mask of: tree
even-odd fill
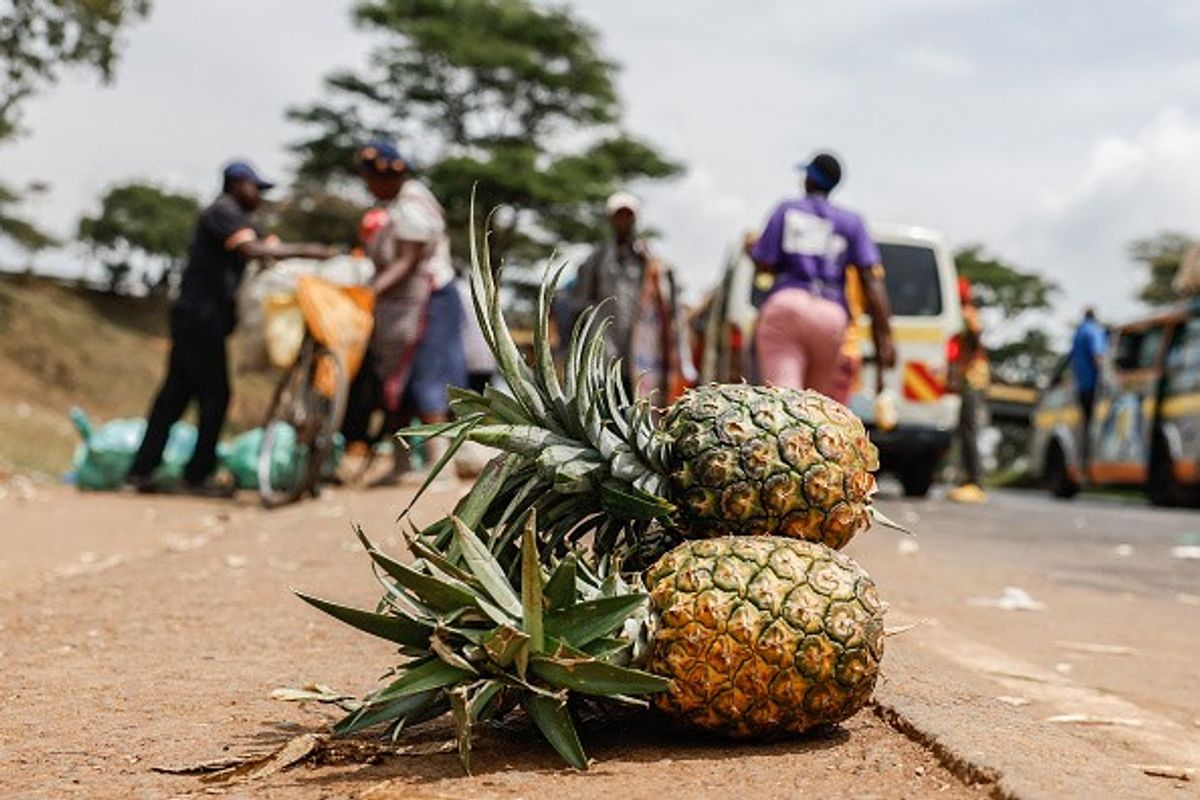
[[[106,81],[111,79],[119,47],[118,35],[127,24],[149,13],[150,0],[10,0],[0,12],[0,141],[10,138],[18,132],[21,104],[41,87],[54,83],[63,67],[80,65],[92,68]],[[55,243],[53,238],[22,217],[8,211],[22,199],[21,192],[0,181],[0,235],[27,249],[37,249]]]
[[[358,243],[358,226],[365,209],[362,205],[314,184],[297,186],[281,200],[266,203],[263,212],[265,227],[287,241],[312,241],[351,247]]]
[[[110,188],[101,199],[100,215],[81,218],[78,230],[79,239],[91,245],[101,256],[109,275],[109,290],[120,291],[128,276],[136,271],[143,274],[147,287],[153,290],[165,290],[172,276],[184,259],[200,207],[198,200],[193,196],[171,192],[150,184],[131,182]],[[141,269],[135,270],[135,262],[140,262]]]
[[[1147,281],[1138,292],[1137,298],[1148,305],[1155,306],[1167,305],[1182,298],[1174,289],[1172,283],[1185,253],[1195,240],[1186,234],[1174,231],[1163,231],[1154,236],[1135,240],[1128,246],[1128,253],[1132,259],[1148,269]]]
[[[954,255],[958,274],[970,281],[973,301],[982,310],[992,309],[992,324],[985,334],[992,371],[1002,381],[1028,384],[1053,367],[1057,357],[1049,335],[1043,328],[1026,326],[1028,312],[1050,310],[1053,297],[1060,289],[1055,283],[1035,273],[1024,271],[1014,265],[987,253],[982,245],[974,244],[960,248]],[[1006,337],[998,333],[997,328],[1020,333]]]
[[[0,183],[0,236],[10,239],[14,243],[27,250],[36,250],[56,243],[54,238],[19,214],[12,211],[22,201],[22,194]],[[25,189],[25,194],[38,194],[46,189],[45,184],[33,184]]]
[[[111,79],[119,48],[118,34],[129,22],[147,15],[151,0],[11,0],[0,14],[0,96],[0,140],[13,136],[18,127],[20,104],[44,85],[55,83],[62,67],[80,65],[94,69],[106,81]]]
[[[595,32],[563,9],[547,8],[525,0],[358,0],[352,13],[356,24],[381,36],[364,70],[335,72],[326,79],[327,100],[288,111],[290,118],[316,131],[296,145],[300,179],[337,183],[352,173],[354,150],[374,135],[390,136],[426,158],[426,176],[446,207],[452,234],[463,242],[472,188],[477,186],[477,207],[496,210],[491,245],[497,257],[542,257],[548,247],[598,237],[603,219],[600,209],[605,196],[632,180],[667,178],[682,168],[621,127],[614,65],[597,52]]]

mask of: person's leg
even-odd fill
[[[804,388],[807,370],[806,353],[796,335],[796,328],[799,322],[796,311],[798,306],[802,308],[806,291],[795,289],[783,289],[771,295],[763,305],[755,337],[760,375],[763,383],[784,388]]]
[[[187,348],[176,339],[172,343],[166,375],[153,403],[148,417],[146,430],[127,478],[134,482],[142,482],[150,479],[162,461],[162,456],[172,426],[183,414],[192,396],[187,374]]]
[[[483,393],[492,380],[493,374],[488,372],[470,372],[468,378],[468,386],[471,390],[481,394]]]
[[[1095,388],[1079,391],[1078,395],[1082,419],[1080,450],[1081,477],[1087,481],[1090,465],[1093,412],[1094,414]]]
[[[839,372],[842,362],[842,349],[848,318],[845,308],[838,303],[810,295],[801,317],[802,324],[798,326],[797,333],[807,354],[807,371],[805,387],[842,402],[837,396],[839,389]]]
[[[980,394],[976,389],[966,388],[962,394],[962,402],[958,429],[966,484],[978,486],[981,482],[982,470],[978,447],[978,425]]]
[[[369,352],[350,385],[341,432],[348,446],[356,444],[366,444],[370,442],[370,419],[379,405],[379,381],[374,370],[371,366],[372,356]]]
[[[227,367],[226,345],[223,339],[198,340],[193,348],[189,372],[199,404],[199,421],[196,448],[185,469],[184,478],[190,485],[202,485],[213,473],[217,464],[216,448],[225,419],[230,399],[230,391]]]

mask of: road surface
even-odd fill
[[[378,591],[348,523],[359,520],[387,549],[401,550],[391,523],[404,500],[402,492],[339,492],[277,512],[261,512],[247,495],[234,502],[80,494],[66,488],[10,483],[0,488],[0,753],[0,796],[199,796],[228,789],[151,771],[152,766],[186,765],[266,745],[326,724],[335,714],[326,706],[274,701],[271,689],[320,682],[354,694],[372,687],[392,658],[389,646],[328,621],[289,596],[288,586],[353,603],[370,604]],[[917,532],[915,540],[878,527],[853,541],[849,550],[872,574],[889,604],[890,651],[897,666],[907,649],[971,673],[984,687],[969,712],[981,721],[1017,713],[1037,727],[1066,731],[1137,777],[1137,796],[1178,796],[1197,784],[1142,776],[1141,765],[1200,767],[1200,560],[1194,559],[1200,515],[1104,501],[1054,502],[1034,494],[996,493],[987,506],[961,508],[936,499],[916,503],[885,496],[882,509]],[[255,796],[496,797],[657,797],[674,791],[698,797],[983,797],[989,787],[968,786],[946,770],[935,755],[864,711],[832,737],[758,747],[697,741],[650,726],[602,728],[584,733],[597,767],[585,777],[560,771],[544,747],[508,744],[502,735],[485,736],[476,749],[482,775],[464,780],[451,753],[282,773],[254,789]],[[428,498],[423,514],[439,513],[453,500],[450,492]]]
[[[1128,762],[1200,767],[1200,511],[1158,509],[1141,502],[1083,497],[1063,502],[1035,492],[995,492],[986,506],[963,506],[936,499],[910,503],[898,498],[880,500],[884,511],[917,532],[911,540],[878,527],[853,541],[848,549],[872,574],[891,605],[888,625],[913,627],[899,635],[990,680],[998,702],[1015,706],[1025,715],[1071,729],[1103,751]]]

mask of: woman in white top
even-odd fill
[[[386,205],[388,220],[366,248],[377,270],[371,285],[376,294],[375,329],[371,346],[375,367],[383,386],[383,406],[403,423],[411,413],[427,424],[449,420],[447,387],[467,385],[467,370],[462,337],[463,311],[455,284],[443,209],[427,187],[413,177],[410,167],[391,142],[374,141],[359,152],[360,173],[373,196]],[[427,454],[433,459],[440,440],[430,440]]]

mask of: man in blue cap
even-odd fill
[[[244,161],[232,161],[223,170],[222,194],[201,213],[192,238],[178,296],[170,311],[171,348],[166,375],[149,414],[146,432],[126,482],[141,492],[164,489],[154,478],[172,425],[180,418],[193,399],[199,406],[198,440],[194,454],[184,470],[184,490],[205,495],[227,495],[231,489],[211,481],[216,465],[216,447],[230,398],[225,339],[236,327],[236,295],[248,260],[298,257],[325,258],[335,254],[329,246],[314,244],[286,244],[265,237],[249,216],[261,204],[262,192],[273,186]]]

